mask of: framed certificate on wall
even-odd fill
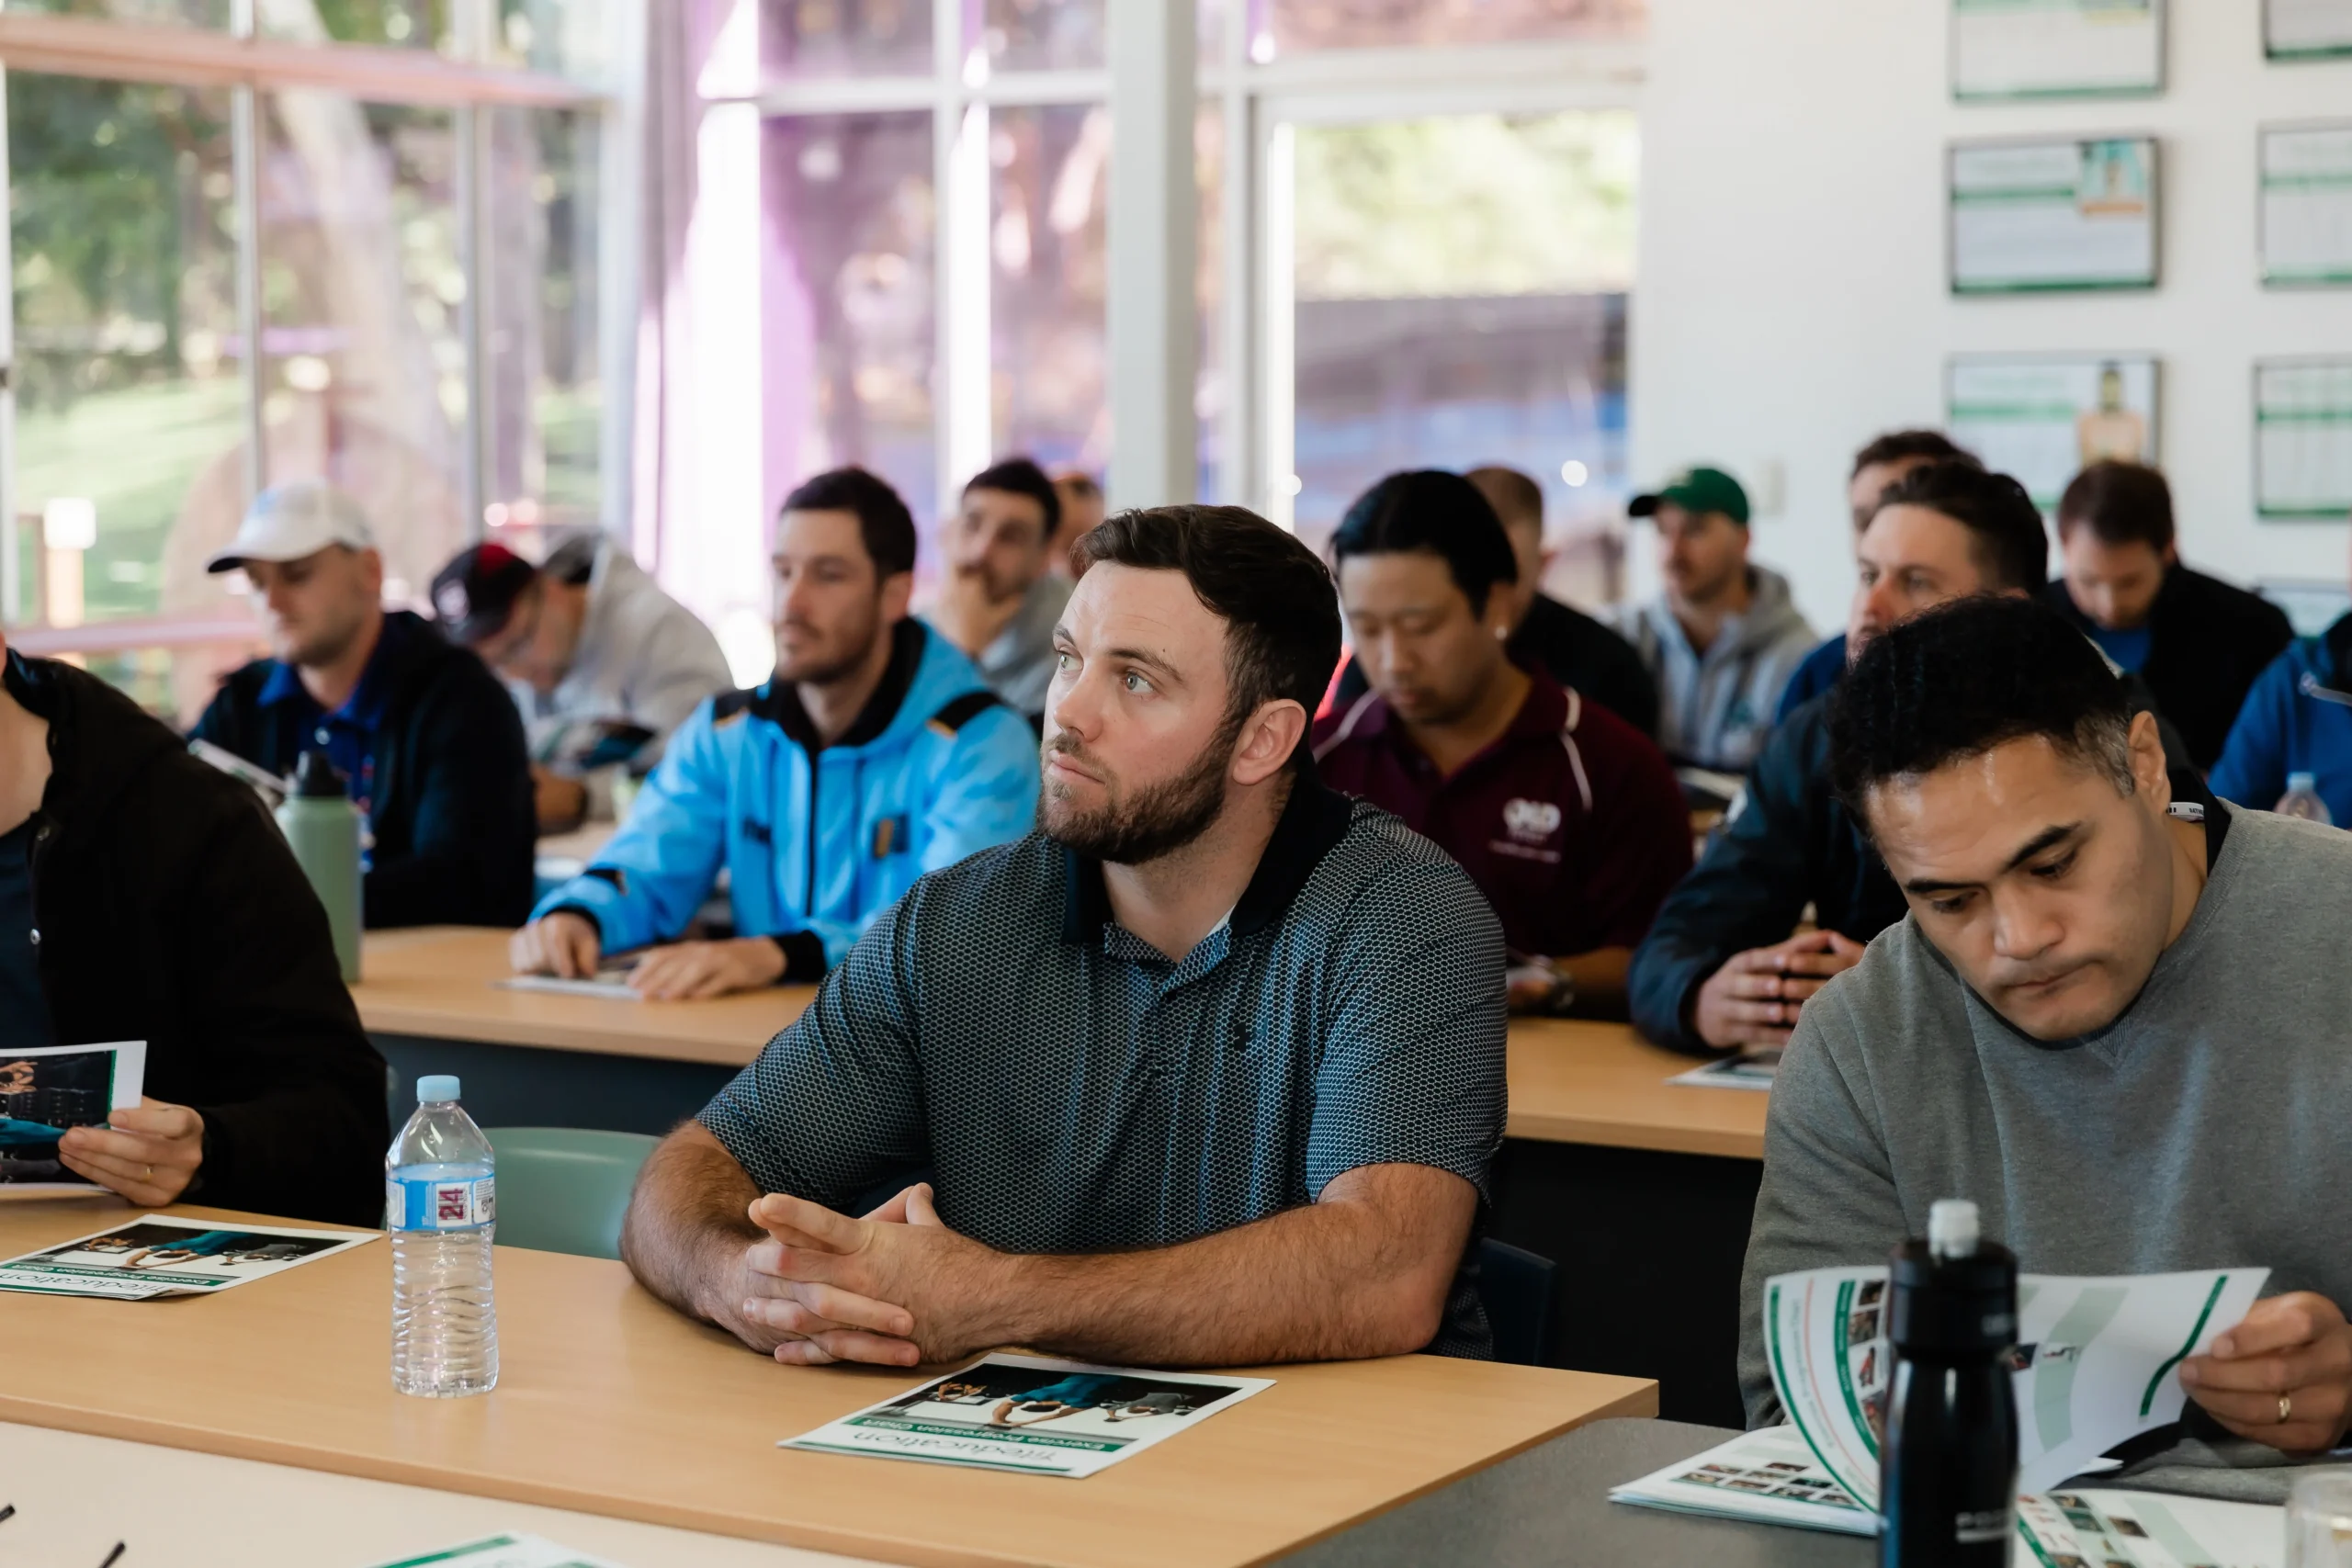
[[[2352,286],[2352,120],[2322,124],[2266,127],[2259,131],[2260,247],[2262,279],[2267,288]]]
[[[2273,61],[2324,59],[2352,55],[2352,0],[2262,0],[2266,57]]]
[[[2254,369],[2255,462],[2257,514],[2263,518],[2342,520],[2352,513],[2352,356],[2257,360]]]
[[[2146,354],[1962,355],[1948,360],[1946,374],[1946,428],[1952,440],[1977,457],[1988,468],[2015,476],[2044,512],[2054,512],[2065,486],[2085,466],[2106,458],[2152,464],[2157,460],[2159,375],[2156,358]]]
[[[1962,295],[2054,291],[2153,288],[2158,281],[2158,153],[2154,137],[1955,142],[1948,151],[1950,277],[1951,293]]]
[[[2151,96],[2163,90],[2165,69],[2165,0],[1951,0],[1950,55],[1951,92],[1956,102],[1980,102],[2056,97]]]

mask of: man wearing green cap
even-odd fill
[[[1658,686],[1660,709],[1657,741],[1678,766],[1729,773],[1743,772],[1769,736],[1781,688],[1817,639],[1793,604],[1785,577],[1749,563],[1749,503],[1739,482],[1719,468],[1698,467],[1680,470],[1655,492],[1634,497],[1628,514],[1656,520],[1663,592],[1650,603],[1619,607],[1612,623],[1642,655]]]

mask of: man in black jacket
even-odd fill
[[[364,922],[370,929],[443,923],[514,927],[526,919],[533,901],[536,826],[533,788],[522,723],[505,689],[474,654],[447,643],[431,624],[412,614],[381,609],[383,565],[355,502],[322,483],[309,482],[275,488],[256,500],[231,547],[210,559],[208,570],[244,570],[278,657],[253,661],[228,678],[191,734],[273,772],[290,776],[302,751],[321,750],[345,777],[368,820],[374,842],[364,883]]]
[[[2213,768],[2255,679],[2292,641],[2292,626],[2282,610],[2264,598],[2186,567],[2178,558],[2173,503],[2167,482],[2157,469],[2132,463],[2103,460],[2082,470],[2064,491],[2056,517],[2064,565],[2063,578],[2046,585],[2041,596],[2093,640],[2120,668],[2142,675],[2164,714],[2177,727],[2198,768]]]
[[[1906,903],[1870,842],[1827,785],[1827,707],[1833,693],[1804,702],[1783,719],[1751,768],[1740,808],[1668,900],[1633,959],[1627,982],[1634,1021],[1653,1041],[1688,1051],[1787,1043],[1802,1004],[1830,978],[1858,962],[1867,942],[1906,914]],[[1856,546],[1860,574],[1848,637],[1849,660],[1887,627],[1939,604],[1975,594],[2030,596],[2046,578],[2047,542],[2040,513],[2018,481],[1962,459],[1916,468],[1885,491]],[[2177,734],[2158,719],[2174,768],[2188,769],[2187,754]],[[2136,709],[2151,708],[2143,685],[2127,675]],[[1817,929],[1791,935],[1809,904]]]
[[[114,1111],[108,1125],[69,1128],[59,1147],[64,1165],[145,1207],[182,1201],[370,1226],[381,1219],[381,1153],[389,1140],[384,1071],[341,981],[325,914],[253,791],[190,757],[175,735],[102,682],[65,664],[14,657],[0,648],[0,1049],[144,1040],[147,1092],[138,1108]]]

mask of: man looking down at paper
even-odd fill
[[[1494,916],[1461,868],[1388,814],[1326,789],[1307,756],[1306,721],[1337,661],[1340,626],[1329,572],[1295,538],[1238,508],[1176,506],[1115,516],[1080,543],[1089,564],[1057,629],[1037,832],[926,877],[857,943],[807,1011],[646,1166],[624,1230],[623,1255],[649,1290],[786,1362],[911,1365],[1012,1343],[1110,1362],[1237,1364],[1432,1351],[1484,1357],[1491,1339],[1464,1258],[1503,1119],[1504,950]],[[840,1212],[860,1194],[927,1160],[937,1174],[860,1220]]]
[[[71,1173],[150,1208],[185,1201],[346,1224],[375,1224],[382,1215],[381,1149],[388,1140],[384,1070],[342,982],[324,912],[256,794],[190,755],[175,734],[101,680],[63,663],[13,655],[0,642],[0,1053],[54,1045],[146,1042],[145,1094],[138,1107],[113,1110],[107,1124],[43,1129]]]
[[[2352,1181],[2352,1051],[2345,1048],[2352,981],[2341,947],[2352,921],[2352,835],[2231,807],[2175,786],[2151,715],[2132,713],[2121,683],[2089,643],[2050,609],[2016,600],[1973,599],[1883,632],[1832,698],[1830,778],[1903,890],[1909,914],[1804,1007],[1771,1099],[1763,1179],[1746,1265],[1741,1380],[1752,1423],[1775,1414],[1757,1314],[1766,1280],[1794,1269],[1881,1262],[1902,1237],[1923,1235],[1934,1199],[1967,1197],[2026,1272],[2101,1276],[2267,1264],[2277,1292],[2177,1372],[2198,1412],[2165,1463],[2267,1465],[2341,1440],[2352,1393],[2352,1208],[2339,1200]],[[2188,1489],[2248,1492],[2245,1478],[2205,1476]]]

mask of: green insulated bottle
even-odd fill
[[[295,857],[326,910],[343,979],[348,984],[359,980],[362,897],[361,843],[362,818],[358,807],[348,798],[346,779],[321,751],[307,751],[300,757],[291,792],[275,814]]]

